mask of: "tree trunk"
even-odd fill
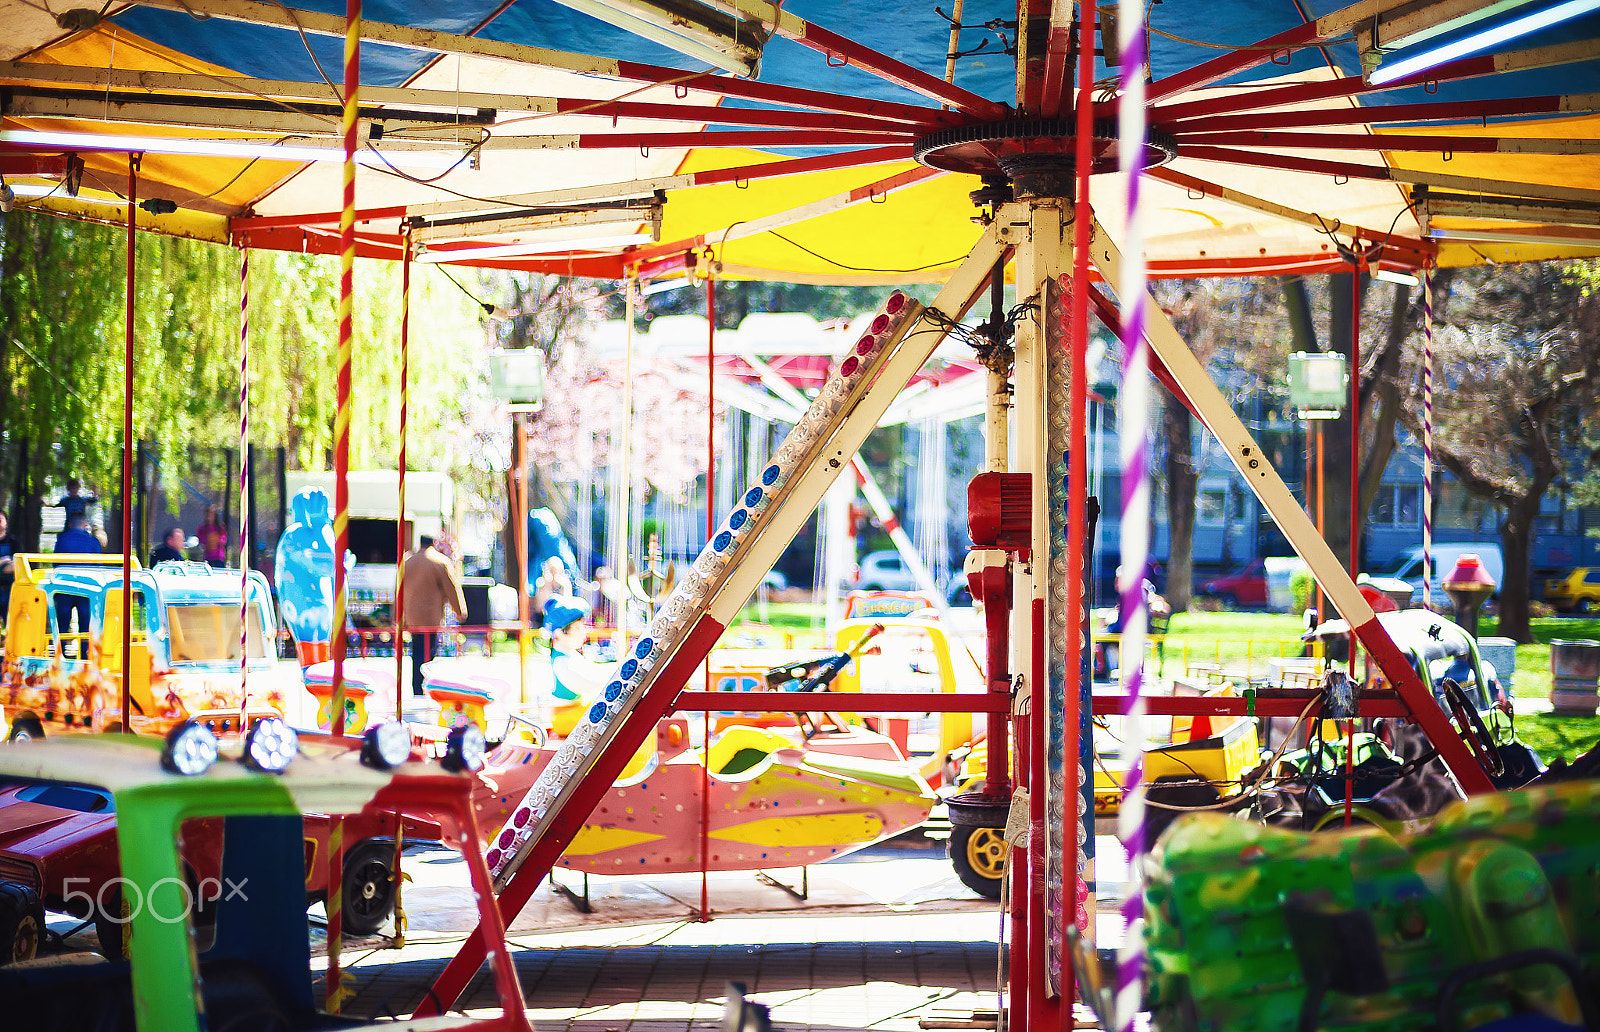
[[[1166,493],[1170,540],[1169,559],[1164,596],[1174,612],[1186,612],[1192,593],[1192,552],[1198,476],[1195,467],[1192,446],[1192,416],[1184,405],[1169,397],[1163,406],[1163,429],[1166,447]]]
[[[1510,638],[1523,645],[1533,642],[1529,616],[1529,555],[1533,524],[1540,505],[1538,498],[1525,498],[1520,502],[1507,508],[1507,516],[1500,528],[1501,547],[1504,569],[1503,579],[1499,587],[1499,635]]]
[[[1323,422],[1325,437],[1325,483],[1328,488],[1324,512],[1324,539],[1343,565],[1350,567],[1351,467],[1360,460],[1360,452],[1351,445],[1352,414],[1347,402],[1340,418]],[[1348,373],[1353,377],[1359,376],[1359,371],[1350,360],[1352,356],[1352,294],[1357,276],[1349,274],[1333,274],[1330,278],[1329,350],[1346,356]],[[1359,571],[1360,559],[1358,555],[1355,568]]]

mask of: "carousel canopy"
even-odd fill
[[[357,253],[398,258],[409,230],[420,259],[600,277],[681,275],[714,260],[724,276],[842,284],[939,281],[966,256],[980,231],[973,194],[1023,158],[1072,154],[1072,6],[1039,4],[1019,29],[1015,4],[967,0],[958,36],[932,0],[795,0],[780,7],[754,0],[457,0],[451,3],[368,2],[360,51]],[[1148,252],[1154,276],[1335,271],[1356,251],[1380,268],[1491,263],[1600,254],[1600,0],[1372,0],[1341,8],[1327,0],[1158,0],[1149,10]],[[137,155],[138,225],[159,232],[287,250],[336,252],[342,177],[343,8],[327,0],[170,0],[51,12],[33,0],[0,0],[1,169],[19,204],[82,218],[122,221],[130,155]],[[1096,61],[1097,171],[1110,172],[1117,68]],[[1090,198],[1114,238],[1122,207],[1111,175],[1096,175]]]

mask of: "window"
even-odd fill
[[[1197,520],[1202,523],[1220,524],[1226,521],[1228,513],[1228,492],[1220,490],[1208,490],[1197,493]]]
[[[1582,582],[1588,584],[1600,584],[1600,568],[1587,568]]]
[[[1420,485],[1404,485],[1382,484],[1378,489],[1374,497],[1369,517],[1372,524],[1380,526],[1401,527],[1415,527],[1420,525],[1422,506],[1422,490]]]
[[[166,607],[171,635],[171,658],[172,662],[238,660],[240,639],[239,608],[234,606],[200,604],[196,605],[173,605]],[[251,606],[248,624],[248,653],[250,658],[265,658],[259,606]]]

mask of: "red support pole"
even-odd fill
[[[1061,998],[1049,992],[1047,936],[1048,932],[1044,904],[1046,896],[1047,852],[1045,789],[1047,782],[1043,686],[1047,684],[1045,653],[1046,630],[1043,599],[1033,599],[1031,613],[1033,646],[1030,661],[1030,683],[1036,686],[1029,724],[1030,777],[1032,788],[1030,795],[1029,886],[1028,890],[1029,924],[1028,1017],[1025,1027],[1038,1030],[1054,1029],[1060,1022]]]
[[[406,650],[402,646],[404,622],[404,565],[409,544],[406,532],[406,499],[409,351],[409,308],[412,262],[411,232],[408,227],[403,234],[405,246],[402,262],[402,305],[400,339],[400,404],[398,434],[399,440],[397,461],[398,481],[398,516],[396,533],[397,577],[394,605],[394,649],[396,676],[395,717],[401,719],[404,706],[404,659]]]
[[[1085,686],[1082,674],[1084,533],[1087,498],[1086,430],[1089,249],[1092,215],[1089,198],[1093,120],[1093,48],[1096,9],[1081,0],[1078,6],[1078,75],[1072,285],[1067,343],[1070,357],[1070,381],[1068,503],[1065,669],[1066,673],[1065,707],[1066,741],[1063,760],[1064,782],[1069,798],[1065,822],[1074,830],[1078,823],[1081,771],[1082,693]],[[1090,907],[1079,909],[1080,889],[1075,846],[1063,863],[1063,904],[1071,910],[1071,919],[1061,921],[1063,930],[1068,923],[1078,926],[1087,941],[1095,941]],[[1060,1019],[1066,1032],[1073,1030],[1076,975],[1070,950],[1063,948],[1062,1005]],[[1093,824],[1092,807],[1087,819]]]
[[[1356,265],[1351,272],[1351,358],[1350,381],[1350,433],[1349,568],[1352,581],[1359,575],[1359,547],[1361,518],[1360,507],[1360,471],[1361,467],[1360,434],[1361,411],[1360,400],[1361,351],[1360,346],[1361,304],[1361,278],[1365,262]],[[1352,647],[1350,658],[1352,675],[1354,674],[1356,657]]]
[[[714,507],[715,497],[715,360],[716,306],[715,281],[708,275],[705,286],[708,329],[707,346],[707,383],[708,387],[705,524],[707,544],[711,541],[715,531]],[[700,921],[710,921],[708,882],[709,854],[710,784],[709,761],[711,741],[709,710],[703,716],[703,738],[708,762],[702,764],[700,841],[701,871],[702,879]],[[705,691],[713,690],[710,662],[705,665]]]
[[[121,709],[122,732],[131,733],[130,693],[131,659],[132,535],[133,412],[136,272],[135,254],[137,171],[140,165],[140,154],[130,153],[128,158],[125,310],[125,337],[122,490],[123,584],[121,618],[122,624],[121,663],[122,678]],[[87,655],[85,648],[80,645],[79,656]]]

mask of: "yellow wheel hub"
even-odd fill
[[[972,871],[981,876],[997,880],[1004,876],[1007,847],[1000,829],[978,828],[969,836],[966,846],[966,860]]]

